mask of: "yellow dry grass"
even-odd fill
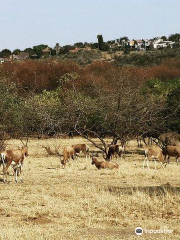
[[[69,240],[107,240],[124,239],[128,240],[137,239],[171,239],[176,240],[180,239],[180,200],[179,171],[180,167],[173,162],[166,169],[162,169],[160,165],[157,171],[153,169],[147,170],[142,168],[143,155],[133,154],[129,152],[124,159],[116,161],[120,164],[120,172],[116,170],[98,170],[92,165],[90,159],[80,158],[73,163],[70,163],[64,170],[60,166],[60,160],[58,156],[54,156],[48,157],[45,150],[42,145],[54,147],[60,146],[59,151],[62,151],[63,146],[86,142],[86,141],[79,138],[74,139],[57,139],[39,140],[31,139],[29,143],[29,157],[25,159],[23,171],[24,179],[23,183],[15,183],[13,174],[10,170],[9,183],[4,184],[1,180],[0,185],[1,198],[0,207],[0,239],[5,240]],[[140,236],[135,235],[135,228],[140,226],[147,229],[166,229],[173,230],[173,234],[144,234]],[[8,148],[17,147],[21,143],[17,140],[12,140],[8,142]],[[130,151],[136,149],[136,143],[131,141],[126,149]]]

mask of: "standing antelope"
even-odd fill
[[[180,146],[167,146],[163,148],[163,156],[164,154],[166,164],[170,162],[170,157],[175,157],[177,165],[178,165],[179,160],[180,156]],[[168,155],[168,159],[167,157]]]
[[[74,160],[75,153],[75,149],[74,151],[73,147],[69,146],[65,147],[64,146],[63,153],[63,160],[61,160],[62,167],[65,168],[65,166],[67,162],[70,157]]]
[[[124,151],[124,144],[123,146],[117,145],[110,145],[109,148],[107,156],[107,160],[113,159],[111,158],[114,156],[115,156],[117,160],[117,156],[119,156],[121,158]]]
[[[87,161],[87,154],[90,158],[89,151],[89,146],[86,144],[75,144],[77,145],[72,145],[72,146],[74,150],[76,155],[78,156],[81,152],[85,155]]]
[[[3,180],[5,183],[5,177],[7,181],[7,171],[10,165],[11,165],[14,171],[15,175],[15,180],[17,183],[17,176],[21,173],[24,159],[25,155],[27,158],[28,154],[28,150],[27,146],[25,146],[20,150],[9,150],[3,151],[0,153],[1,155],[1,162],[3,165]]]
[[[149,166],[149,160],[153,159],[155,164],[155,170],[156,168],[156,160],[158,160],[161,164],[163,167],[164,169],[164,165],[163,164],[165,163],[163,154],[163,150],[158,146],[156,145],[152,145],[154,146],[148,147],[145,149],[145,159],[143,163],[143,170],[145,166],[145,164],[146,164],[148,168],[149,169],[150,169]]]

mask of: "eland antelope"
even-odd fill
[[[5,182],[7,179],[7,171],[10,165],[13,169],[15,174],[15,180],[17,183],[17,176],[21,173],[24,159],[25,155],[27,158],[28,154],[28,149],[25,145],[22,149],[13,150],[9,150],[3,151],[0,153],[1,155],[1,162],[3,165],[3,181]]]

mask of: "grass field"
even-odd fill
[[[31,139],[29,142],[29,156],[24,160],[23,176],[24,182],[15,183],[12,169],[10,172],[9,183],[4,184],[2,181],[2,170],[0,177],[0,190],[1,194],[0,211],[0,239],[7,240],[71,240],[107,240],[124,239],[128,240],[137,239],[167,239],[180,240],[180,187],[179,174],[180,166],[176,166],[174,159],[165,170],[158,163],[158,171],[153,169],[153,163],[150,164],[151,170],[142,170],[143,155],[139,155],[131,152],[137,150],[136,143],[132,141],[127,145],[128,154],[121,160],[116,160],[120,165],[120,171],[114,170],[97,170],[94,165],[91,165],[91,159],[80,158],[73,163],[69,163],[65,169],[61,169],[59,156],[47,156],[45,149],[42,146],[60,147],[59,151],[61,154],[63,146],[86,142],[86,141],[79,138],[74,139],[55,139],[41,140]],[[144,234],[138,237],[135,233],[135,227],[140,227],[148,229],[167,229],[174,231],[170,234]],[[16,147],[21,144],[19,140],[12,140],[8,142],[8,148]]]

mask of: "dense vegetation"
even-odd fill
[[[106,145],[103,138],[108,135],[113,137],[114,141],[118,139],[125,140],[137,134],[150,133],[155,135],[167,130],[171,130],[180,132],[180,110],[179,106],[180,94],[180,58],[164,60],[160,65],[145,67],[139,67],[131,66],[127,67],[117,66],[113,63],[101,62],[95,62],[84,67],[81,67],[75,63],[70,61],[40,60],[29,60],[20,62],[6,63],[2,64],[0,68],[0,95],[1,99],[0,112],[0,128],[1,132],[6,133],[10,136],[38,135],[40,137],[43,135],[51,136],[55,134],[79,134],[84,137],[95,136],[100,138],[102,142],[102,150],[105,151]]]
[[[180,57],[180,48],[176,48],[178,49],[163,49],[151,51],[141,52],[133,52],[130,54],[124,54],[120,56],[116,56],[115,54],[115,60],[117,65],[126,65],[145,66],[151,66],[160,65],[164,60],[172,58],[173,59],[177,57]]]

